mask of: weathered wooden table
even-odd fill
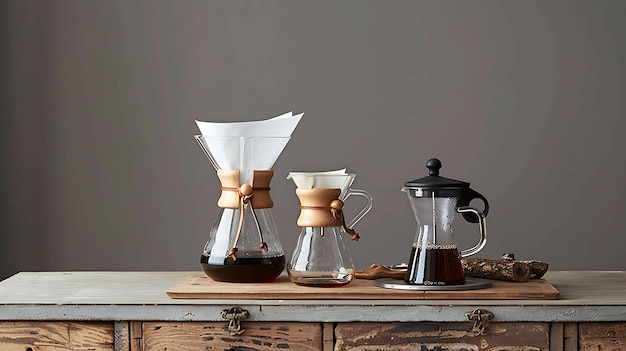
[[[246,288],[236,285],[232,298],[225,294],[222,298],[171,298],[166,292],[179,282],[199,272],[22,272],[0,282],[0,351],[81,350],[149,351],[156,350],[269,350],[280,349],[303,350],[614,350],[626,350],[626,272],[557,271],[546,274],[545,279],[559,291],[559,298],[550,300],[490,299],[394,299],[368,298],[362,294],[356,299],[343,296],[339,299],[314,299],[312,294],[305,299],[266,298],[242,299],[235,292]]]

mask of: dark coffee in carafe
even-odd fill
[[[264,257],[243,257],[239,258],[235,261],[230,257],[223,258],[223,264],[209,263],[209,256],[201,255],[201,266],[204,273],[215,281],[228,282],[269,282],[275,280],[285,268],[285,255]]]
[[[465,283],[465,277],[463,269],[461,265],[458,250],[456,245],[428,245],[424,248],[419,248],[413,247],[411,252],[410,259],[407,269],[407,273],[405,277],[405,281],[410,284],[429,285],[435,285],[439,286],[448,285],[460,285]]]

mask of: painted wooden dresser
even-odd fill
[[[262,297],[242,298],[236,292],[248,288],[237,284],[232,295],[226,294],[219,298],[172,298],[167,293],[174,285],[197,272],[22,272],[0,282],[0,351],[14,351],[112,350],[117,351],[193,350],[467,350],[626,350],[626,272],[555,271],[547,273],[544,279],[558,290],[558,298],[546,300],[498,299],[401,299],[368,298],[358,294],[337,299],[316,299],[314,294],[299,299]],[[332,288],[341,293],[342,288]]]

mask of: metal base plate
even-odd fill
[[[488,288],[492,286],[492,282],[486,279],[467,277],[465,284],[459,285],[421,285],[407,284],[404,280],[389,278],[376,279],[374,282],[376,286],[384,288],[404,290],[415,290],[438,291],[454,291],[471,290]]]

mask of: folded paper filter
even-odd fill
[[[289,172],[287,179],[292,179],[298,189],[318,189],[322,188],[327,189],[333,188],[338,189],[342,189],[339,198],[343,199],[354,180],[357,174],[347,173],[345,168],[340,170],[317,172]]]
[[[304,114],[295,114],[289,112],[278,116],[264,120],[244,122],[208,122],[195,120],[201,134],[195,137],[198,142],[211,161],[216,170],[240,170],[240,184],[251,183],[252,170],[267,170],[271,169],[289,141],[293,132]]]

